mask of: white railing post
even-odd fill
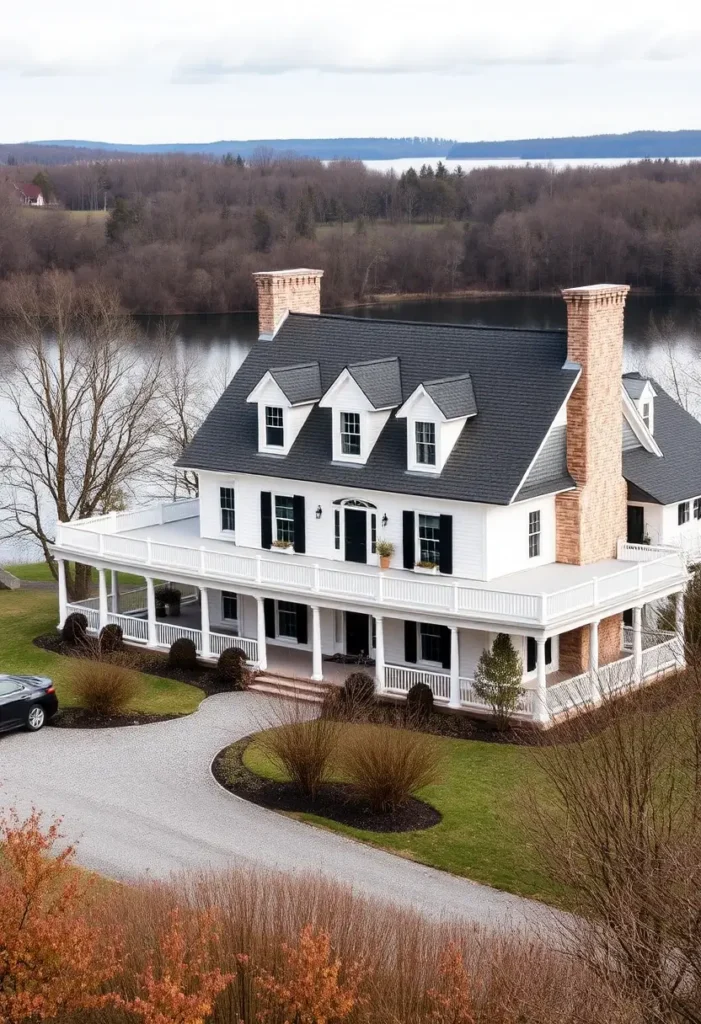
[[[152,562],[152,542],[149,536],[146,540],[146,563],[150,565]]]
[[[313,584],[312,588],[313,592],[318,593],[320,592],[320,569],[318,564],[314,564],[313,569]]]
[[[458,627],[450,626],[450,686],[449,707],[456,709],[461,708],[460,693],[459,641]]]
[[[260,555],[256,555],[256,571],[255,578],[257,583],[261,583],[262,577],[262,560]]]
[[[117,526],[118,520],[117,515],[117,511],[113,510],[110,514],[110,533],[117,533]]]
[[[633,608],[633,682],[637,684],[642,681],[642,609],[639,605]]]
[[[459,609],[459,588],[457,583],[453,583],[452,588],[452,608],[453,612],[457,613]]]
[[[111,611],[115,614],[119,614],[119,588],[118,573],[115,569],[111,569]]]
[[[147,597],[147,626],[148,646],[153,647],[157,647],[156,620],[156,613],[155,590],[154,581],[152,577],[146,577]]]
[[[376,693],[382,693],[385,689],[385,663],[384,640],[384,621],[382,616],[375,616],[375,665]]]
[[[106,580],[106,570],[103,568],[98,568],[98,575],[99,609],[99,630],[101,630],[108,624],[108,606]]]
[[[264,598],[260,597],[256,597],[257,607],[257,656],[258,667],[261,672],[267,670],[267,657]]]
[[[104,554],[104,539],[105,535],[101,533],[98,536],[98,548],[100,555]]]
[[[203,658],[211,658],[210,625],[208,591],[206,587],[200,587],[200,594],[201,624],[201,653]]]
[[[545,593],[541,593],[540,598],[541,608],[541,612],[540,619],[541,623],[545,623],[548,618],[549,607],[548,609],[548,595]]]
[[[312,674],[311,679],[314,681],[323,681],[321,638],[320,610],[318,605],[312,605]]]
[[[384,604],[384,578],[381,572],[377,578],[378,582],[377,596],[377,600],[379,604]]]
[[[58,581],[59,615],[59,628],[63,628],[67,613],[67,595],[66,572],[66,566],[64,558],[57,559]]]
[[[533,720],[540,723],[545,723],[549,721],[549,713],[547,703],[547,688],[546,671],[545,648],[546,642],[545,638],[537,637],[536,642],[537,659],[536,668],[537,672],[536,679],[536,690],[534,695],[533,710]]]

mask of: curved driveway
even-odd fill
[[[63,830],[69,839],[78,841],[79,862],[108,876],[125,879],[145,875],[161,877],[184,868],[246,865],[297,872],[320,872],[352,886],[359,892],[410,907],[430,916],[461,918],[494,926],[552,926],[552,914],[542,905],[427,867],[252,805],[221,789],[210,774],[210,762],[220,748],[271,722],[270,702],[259,694],[221,694],[205,700],[197,712],[186,718],[156,724],[116,729],[83,730],[45,729],[37,734],[16,733],[0,736],[0,806],[15,806],[24,814],[33,804],[46,813],[63,817]]]

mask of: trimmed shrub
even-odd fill
[[[112,653],[121,650],[123,643],[123,630],[117,623],[108,623],[101,631],[99,635],[99,647],[101,653]]]
[[[359,797],[375,811],[393,811],[402,806],[420,789],[439,780],[440,774],[441,751],[436,738],[420,732],[374,725],[354,726],[345,733],[339,759],[341,769]]]
[[[328,779],[332,769],[342,726],[334,720],[323,717],[307,720],[308,710],[292,702],[281,702],[276,715],[281,724],[262,733],[257,738],[260,746],[275,765],[285,772],[302,793],[313,799],[320,785]]]
[[[421,722],[425,722],[433,711],[434,699],[433,693],[430,687],[426,683],[420,682],[416,682],[409,690],[407,694],[406,701],[407,714],[411,718]]]
[[[164,586],[156,588],[155,595],[157,610],[163,615],[166,611],[171,617],[176,617],[180,615],[180,609],[182,594],[180,590],[174,587]]]
[[[68,615],[62,628],[62,640],[68,643],[75,644],[81,643],[86,640],[88,622],[87,618],[83,613],[75,612]]]
[[[366,672],[355,672],[348,676],[342,689],[344,703],[348,705],[359,709],[366,708],[373,704],[375,700],[375,680]]]
[[[190,639],[186,637],[182,637],[175,640],[172,644],[169,650],[168,663],[171,667],[185,669],[193,669],[197,667],[197,652],[195,643]]]
[[[72,671],[73,687],[81,705],[91,711],[106,714],[114,714],[123,710],[139,691],[141,684],[139,675],[123,666],[86,658],[76,661]]]
[[[217,682],[228,687],[233,691],[239,691],[245,689],[248,681],[247,657],[244,651],[237,647],[231,647],[223,650],[219,657],[216,668],[215,677]]]

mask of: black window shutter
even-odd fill
[[[276,635],[276,627],[275,604],[274,599],[264,598],[265,636],[274,639]]]
[[[545,645],[545,661],[546,665],[552,664],[552,642],[551,638],[547,638]]]
[[[308,612],[307,606],[302,604],[296,604],[296,611],[297,642],[305,645],[308,641],[308,624],[307,620]]]
[[[528,672],[534,671],[537,664],[537,646],[535,638],[531,636],[527,636],[527,664],[526,668]]]
[[[453,517],[450,515],[440,515],[439,568],[440,572],[446,574],[452,574],[453,570]]]
[[[412,621],[404,621],[405,650],[405,661],[410,664],[415,664],[417,661],[417,624]]]
[[[415,516],[414,512],[405,510],[403,513],[403,563],[404,567],[413,569],[415,564]]]
[[[294,548],[296,553],[304,553],[306,549],[305,518],[305,500],[304,496],[296,495],[293,498],[294,522]]]
[[[442,667],[445,669],[451,669],[451,631],[449,627],[441,626],[441,657]]]
[[[260,500],[261,508],[261,547],[265,549],[270,549],[272,545],[272,499],[271,492],[261,492]]]

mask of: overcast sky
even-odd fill
[[[123,0],[116,4],[97,4],[92,0],[36,0],[20,5],[7,2],[0,33],[0,140],[79,139],[137,143],[259,138],[432,135],[468,140],[701,127],[701,5],[677,0],[607,0],[565,6],[558,0],[471,2],[467,0],[397,0],[269,0],[243,3],[239,0]]]

